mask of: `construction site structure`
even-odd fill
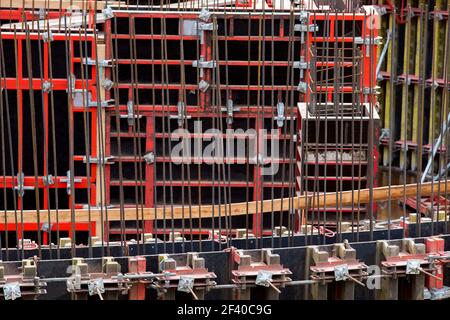
[[[0,262],[0,296],[7,300],[29,297],[36,299],[227,299],[448,299],[449,221],[450,116],[448,102],[448,4],[444,1],[274,1],[264,0],[184,1],[6,1],[0,1]]]

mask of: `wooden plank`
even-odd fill
[[[413,44],[411,40],[415,31],[415,24],[412,23],[411,17],[408,17],[405,25],[404,56],[403,73],[406,77],[404,84],[403,82],[402,92],[401,115],[401,140],[406,143],[409,139],[411,129],[408,124],[410,120],[411,116],[411,109],[410,105],[413,98],[413,93],[410,89],[410,85],[408,82],[411,80],[408,77],[411,70],[414,70],[414,55],[410,53],[414,52]],[[409,163],[408,160],[408,153],[401,149],[400,154],[400,169],[408,168]],[[412,5],[410,0],[407,2],[408,6]]]
[[[383,128],[386,128],[390,130],[389,135],[389,139],[395,139],[394,128],[390,128],[391,110],[394,106],[390,103],[396,100],[390,97],[393,95],[395,96],[395,90],[391,93],[391,81],[395,80],[390,78],[385,83],[385,102],[383,112],[383,122],[384,120]],[[393,65],[392,56],[392,51],[395,50],[394,41],[390,41],[388,47],[386,58],[387,62],[386,71],[390,75],[392,72],[392,63]],[[393,156],[389,152],[389,148],[384,145],[382,150],[383,154],[382,160],[384,166],[388,166]],[[396,23],[395,20],[394,14],[389,14],[389,30],[393,31],[393,24]],[[398,33],[399,32],[395,31],[396,34],[392,33],[392,39],[398,39]],[[395,76],[395,69],[394,74]]]
[[[433,27],[432,63],[432,72],[431,79],[435,81],[443,78],[443,66],[445,50],[445,21],[441,20],[434,16]],[[442,98],[442,89],[432,87],[431,92],[429,123],[428,143],[431,145],[440,134],[441,128],[441,123],[446,120],[446,116],[444,114],[444,119],[441,119],[440,114],[440,109]],[[443,10],[443,0],[437,0],[436,2],[435,11]]]
[[[412,104],[413,110],[413,117],[411,126],[412,128],[412,141],[417,144],[420,141],[417,141],[419,126],[419,121],[423,121],[423,119],[419,119],[419,107],[420,103],[419,98],[421,89],[419,84],[414,84],[414,99]],[[420,59],[422,58],[421,51],[421,38],[422,30],[424,27],[423,19],[418,15],[416,19],[417,26],[416,29],[417,30],[416,35],[415,66],[414,75],[420,78],[420,66],[421,64]],[[417,170],[418,158],[417,151],[413,151],[411,155],[411,165],[410,169],[414,171]],[[419,7],[421,7],[425,4],[425,0],[419,0]]]
[[[101,107],[99,112],[97,110],[97,117],[100,119],[96,121],[97,129],[97,135],[96,139],[97,143],[96,157],[98,158],[105,157],[106,145],[106,113]],[[97,171],[96,180],[96,202],[100,208],[106,206],[107,201],[106,196],[106,174],[105,165],[97,164],[96,167]],[[104,60],[106,57],[106,44],[96,44],[96,50],[98,61]],[[99,95],[100,101],[104,101],[106,96],[106,90],[102,85],[98,85],[97,88],[99,91]],[[102,84],[106,73],[98,68],[97,70],[99,78],[99,83]],[[102,235],[102,223],[96,223],[96,235]],[[98,124],[99,120],[101,124],[101,128]]]
[[[192,206],[190,211],[188,206],[178,207],[155,208],[143,208],[144,220],[155,220],[156,216],[160,220],[165,214],[167,219],[171,219],[172,213],[175,220],[186,218],[191,214],[194,219],[199,218],[201,209],[201,217],[205,218],[218,217],[220,212],[220,216],[230,215],[235,216],[245,215],[247,206],[248,206],[248,214],[252,214],[256,213],[256,205],[258,205],[258,212],[271,213],[273,204],[273,211],[276,212],[289,209],[289,202],[293,203],[294,209],[305,209],[310,208],[314,198],[317,207],[327,207],[346,206],[362,204],[366,204],[370,202],[370,189],[364,189],[359,192],[359,200],[357,191],[348,191],[342,192],[342,196],[336,197],[336,193],[329,193],[312,196],[302,196],[291,198],[264,200],[261,207],[261,202],[235,203],[220,206],[202,205],[200,211],[198,206]],[[406,197],[415,196],[417,191],[417,184],[411,184],[407,185],[399,185],[391,186],[390,196],[391,200],[397,200]],[[445,189],[450,190],[450,181],[440,183],[434,182],[433,184],[430,182],[422,184],[421,189],[422,198],[428,196],[432,193],[438,193],[439,187],[442,195]],[[389,187],[380,187],[372,189],[374,202],[389,200]],[[23,210],[23,223],[36,223],[36,210]],[[108,209],[108,219],[111,221],[120,221],[122,211],[118,208]],[[60,222],[71,222],[71,209],[58,210],[58,217]],[[88,222],[88,209],[76,209],[76,222]],[[124,211],[125,220],[135,221],[136,217],[136,208],[125,208]],[[15,215],[15,211],[2,211],[0,214],[0,221],[4,221],[6,213],[9,221],[14,221]],[[101,214],[98,209],[90,209],[92,221],[100,221]],[[40,210],[40,219],[41,223],[48,222],[48,210]],[[56,210],[50,210],[51,221],[56,221]],[[21,221],[21,212],[17,211],[18,221]]]

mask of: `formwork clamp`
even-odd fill
[[[117,158],[113,156],[95,157],[89,157],[84,156],[83,159],[83,163],[95,164],[100,165],[107,165],[114,164],[116,159]]]
[[[113,99],[108,99],[110,100],[105,100],[98,102],[100,101],[93,101],[89,100],[88,103],[88,107],[98,107],[100,106],[102,108],[110,108],[115,106],[115,100]]]
[[[355,37],[354,40],[355,44],[370,46],[371,45],[378,45],[382,44],[382,37],[378,36],[379,37]]]
[[[71,195],[72,182],[71,179],[72,179],[70,169],[66,174],[66,178],[64,178],[60,179],[61,182],[65,182],[66,184],[66,191],[68,195]],[[80,178],[73,178],[73,182],[76,183],[81,183],[82,181],[82,179]]]
[[[42,84],[42,90],[44,93],[48,93],[51,92],[52,88],[53,88],[53,84],[52,83],[48,81],[44,81]]]
[[[191,117],[190,115],[186,115],[184,102],[181,102],[181,101],[177,103],[177,108],[178,112],[177,115],[170,115],[170,119],[177,119],[178,121],[178,126],[181,127],[182,127],[185,119],[190,119]]]
[[[235,107],[232,99],[228,99],[226,105],[226,107],[222,107],[221,110],[222,112],[226,112],[227,114],[227,124],[231,125],[233,122],[234,111],[235,112],[239,112],[240,110],[240,108],[239,107]]]
[[[103,257],[100,266],[90,266],[85,262],[84,258],[73,258],[69,271],[71,274],[66,281],[67,291],[70,292],[74,300],[86,298],[88,296],[97,296],[103,301],[105,293],[108,297],[116,300],[118,293],[126,294],[130,288],[130,280],[126,278],[120,273],[121,269],[120,265],[115,261],[113,257]],[[91,267],[95,272],[90,272]]]
[[[46,30],[46,31],[42,33],[42,39],[44,43],[48,43],[53,41],[54,40],[53,35],[51,31],[52,30]]]
[[[294,69],[308,70],[310,67],[310,63],[304,61],[304,57],[302,57],[300,61],[294,61],[292,66],[293,66]]]
[[[15,300],[20,298],[25,299],[34,299],[38,296],[47,293],[46,288],[47,284],[37,276],[37,257],[23,260],[19,268],[20,272],[16,274],[5,275],[5,266],[0,260],[0,298],[7,300]]]
[[[129,126],[134,126],[135,122],[135,119],[139,119],[142,118],[142,115],[136,115],[134,111],[134,104],[131,100],[127,102],[127,114],[125,115],[120,115],[120,118],[128,119],[127,120]]]
[[[432,273],[436,269],[434,263],[429,258],[429,253],[426,252],[426,247],[424,243],[415,242],[413,239],[406,238],[401,240],[401,245],[392,244],[385,240],[381,240],[377,242],[377,249],[378,263],[384,276],[381,285],[381,289],[376,292],[377,299],[398,299],[398,279],[408,277],[409,286],[404,289],[404,294],[408,295],[408,299],[419,300],[424,300],[425,275],[436,277]]]
[[[212,14],[208,9],[204,8],[203,7],[199,14],[198,18],[200,19],[198,20],[201,20],[205,22],[209,21],[212,15]]]
[[[217,276],[213,272],[209,272],[205,265],[205,259],[196,252],[189,252],[186,254],[181,256],[171,257],[167,255],[161,255],[158,257],[159,261],[159,271],[168,275],[156,277],[152,287],[156,289],[158,293],[158,298],[166,300],[173,300],[177,291],[180,292],[190,293],[194,300],[201,300],[204,298],[204,294],[217,284],[214,280]]]
[[[16,179],[17,181],[17,185],[13,188],[18,192],[18,196],[21,197],[23,197],[25,192],[25,190],[33,190],[36,188],[33,186],[25,186],[24,181],[24,174],[23,172],[19,172]]]
[[[276,107],[277,109],[277,116],[274,117],[274,119],[277,123],[277,125],[279,128],[283,127],[284,123],[285,119],[286,121],[285,112],[285,107],[284,103],[280,101],[277,105]]]
[[[332,252],[323,251],[317,246],[308,247],[309,262],[310,266],[309,270],[311,279],[319,282],[322,284],[327,284],[336,281],[344,281],[351,280],[364,286],[360,280],[368,275],[366,271],[367,269],[367,265],[356,258],[356,250],[354,249],[346,241],[343,243],[338,243],[334,245]]]
[[[102,12],[106,20],[107,19],[112,19],[114,17],[114,13],[112,8],[108,6],[105,8],[104,8]]]
[[[216,61],[210,60],[211,61],[206,61],[201,58],[200,60],[196,60],[192,62],[192,66],[196,68],[200,68],[203,69],[207,68],[210,69],[215,68],[217,64]]]
[[[264,287],[268,288],[266,295],[268,299],[276,299],[281,292],[279,288],[284,288],[287,283],[293,280],[289,277],[293,273],[288,269],[282,266],[279,254],[274,254],[271,249],[263,249],[259,251],[251,251],[241,250],[234,248],[227,249],[230,253],[233,267],[232,273],[232,282],[239,288],[235,293],[235,299],[244,300],[250,299],[252,288]]]
[[[379,37],[373,37],[367,36],[369,37],[355,37],[354,40],[355,44],[359,45],[363,45],[367,47],[365,49],[366,57],[370,57],[371,48],[369,47],[375,45],[377,46],[382,44],[382,37],[378,36]]]
[[[100,60],[95,60],[89,57],[85,58],[83,58],[83,64],[91,66],[97,66],[102,68],[111,67],[113,66],[112,61],[111,59],[107,60],[106,59]]]
[[[297,91],[301,92],[302,93],[307,93],[307,90],[308,86],[306,82],[300,81],[298,85],[297,86]]]
[[[294,31],[296,32],[300,32],[304,33],[309,32],[316,32],[320,29],[319,28],[316,24],[295,24],[294,27]]]

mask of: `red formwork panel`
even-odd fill
[[[91,184],[91,205],[95,206],[96,164],[90,165],[90,179],[80,169],[86,156],[86,151],[76,147],[73,159],[75,165],[74,185],[75,195],[69,193],[66,173],[69,169],[69,165],[58,166],[58,174],[55,176],[52,154],[53,139],[52,130],[52,112],[55,117],[57,157],[67,157],[65,163],[69,163],[70,159],[65,151],[70,139],[77,145],[78,133],[85,131],[82,119],[84,115],[89,114],[87,126],[90,131],[90,157],[97,157],[97,112],[95,108],[76,107],[70,95],[68,72],[74,75],[74,88],[78,90],[84,89],[92,92],[92,97],[96,97],[96,66],[87,66],[88,73],[83,80],[79,74],[85,58],[95,59],[96,47],[93,34],[82,35],[75,33],[69,35],[52,31],[52,41],[44,41],[44,33],[2,30],[0,37],[3,52],[7,65],[1,80],[4,107],[8,104],[10,111],[9,116],[14,119],[13,136],[14,172],[9,168],[8,172],[3,172],[0,181],[0,188],[6,189],[12,200],[11,192],[17,192],[15,205],[11,201],[4,205],[7,210],[37,209],[43,211],[55,208],[55,192],[59,194],[59,209],[81,208],[87,205],[86,201],[88,188]],[[33,152],[31,148],[30,117],[30,95],[34,96],[37,146],[38,172],[33,169]],[[27,52],[30,52],[32,76],[28,76]],[[86,229],[86,223],[75,223],[75,231]],[[20,197],[17,191],[21,179],[23,181],[24,194]],[[68,56],[70,70],[66,70],[66,61],[60,57]],[[51,83],[51,90],[42,90],[45,83]],[[27,230],[39,230],[38,226],[27,225]],[[68,133],[68,122],[72,123],[73,133]],[[39,208],[35,200],[35,193],[39,193]],[[61,141],[60,136],[68,137],[66,141]],[[19,178],[18,172],[23,174],[23,179]],[[18,17],[20,13],[16,12],[14,16]],[[3,11],[2,16],[9,14]],[[66,228],[61,223],[60,228]],[[6,128],[5,122],[2,128]]]
[[[9,223],[6,225],[2,223],[0,226],[0,231],[5,232],[11,232],[16,233],[20,235],[24,232],[29,232],[35,234],[38,230],[42,230],[45,224],[40,224],[39,229],[35,223],[25,223],[21,224]],[[68,237],[72,238],[74,233],[73,227],[71,223],[60,223],[57,225],[56,223],[51,225],[51,230],[54,236],[58,233],[66,233]],[[89,223],[76,223],[75,232],[89,232],[89,230],[93,230],[91,232],[92,236],[96,236],[96,223],[94,222]],[[50,233],[47,231],[42,233],[42,245],[49,245],[50,241],[49,237]],[[19,237],[19,241],[21,240]]]
[[[131,153],[123,156],[122,162],[133,167],[137,163],[144,163],[145,182],[135,176],[121,184],[129,190],[144,188],[145,199],[140,200],[144,207],[162,206],[162,202],[155,193],[161,194],[161,188],[172,189],[176,194],[188,185],[181,177],[169,179],[156,176],[164,164],[169,166],[170,156],[161,154],[162,140],[171,138],[169,134],[156,128],[178,113],[178,102],[185,100],[186,123],[190,128],[195,120],[207,122],[220,118],[223,123],[222,130],[239,126],[243,129],[276,129],[282,140],[290,141],[297,125],[292,125],[292,133],[285,129],[276,127],[274,117],[274,105],[267,100],[284,101],[293,124],[296,117],[294,105],[303,99],[301,93],[291,90],[296,88],[300,77],[296,72],[294,82],[286,84],[287,69],[292,69],[292,61],[299,60],[299,49],[293,44],[296,55],[288,61],[289,40],[299,41],[300,37],[289,33],[290,14],[277,12],[273,15],[250,14],[246,11],[237,11],[232,14],[215,13],[210,21],[219,25],[216,36],[212,31],[206,31],[202,37],[184,32],[190,22],[198,20],[198,13],[194,12],[116,11],[113,19],[106,22],[107,37],[106,41],[108,56],[116,61],[119,69],[116,92],[110,91],[110,97],[118,93],[120,116],[127,118],[127,103],[131,103],[139,113],[142,128],[137,133],[136,125],[128,127],[124,118],[122,132],[118,132],[115,124],[116,112],[111,110],[111,120],[107,122],[107,144],[118,137],[130,144],[138,140],[145,153],[155,152],[155,163],[145,164],[142,158],[133,157]],[[270,198],[273,187],[276,198],[282,191],[287,197],[289,184],[287,172],[283,183],[280,175],[273,179],[263,177],[259,168],[250,163],[250,181],[243,177],[233,178],[229,181],[222,178],[215,185],[228,188],[242,195],[249,193],[248,201],[256,201]],[[225,107],[228,100],[232,100],[235,107],[241,109],[233,114],[234,124],[226,124],[227,112],[217,113],[217,91],[221,92],[221,106]],[[117,190],[121,182],[111,177],[111,165],[107,169],[108,182],[107,199],[112,205],[118,205]],[[248,73],[256,75],[258,69],[267,72],[283,73],[276,83],[257,82],[253,75],[247,80]],[[208,61],[214,60],[221,73],[219,82],[213,69],[202,69],[201,73],[192,67],[193,62],[201,59]],[[190,183],[192,190],[201,189],[206,195],[215,186],[211,180],[194,178]],[[263,233],[261,214],[251,216],[250,228],[257,237]],[[269,47],[273,41],[276,53],[265,56],[256,54],[258,41]],[[146,229],[156,234],[167,234],[173,231],[147,224]],[[284,155],[280,161],[286,172],[294,162]],[[199,235],[208,234],[208,230],[194,226],[190,232]],[[212,87],[203,91],[198,88],[201,81],[207,81]],[[160,74],[163,67],[168,69],[169,77],[163,81]],[[266,30],[262,36],[256,31],[261,24],[273,31]],[[106,154],[117,157],[117,145],[114,153],[109,145]],[[161,49],[161,43],[169,47],[166,57]],[[243,169],[233,163],[230,170],[237,172]],[[171,130],[178,128],[177,120],[171,120]],[[185,73],[185,83],[180,79],[181,65]],[[188,205],[186,196],[184,202],[180,200],[173,205]],[[201,204],[211,204],[213,200],[204,199]],[[131,197],[129,205],[136,207],[135,200]],[[152,74],[152,69],[158,75],[153,78],[146,76]],[[254,47],[242,50],[249,43]],[[148,99],[152,94],[159,97],[155,99]],[[207,167],[199,165],[206,173]],[[238,196],[233,196],[233,202],[237,201]],[[170,201],[167,197],[166,204],[170,207]],[[165,100],[160,99],[162,95],[167,95]],[[291,126],[287,120],[284,127]],[[137,48],[135,53],[128,48]],[[285,100],[289,96],[289,106]],[[247,49],[252,52],[248,57]],[[107,74],[111,79],[114,74]]]
[[[184,97],[194,93],[195,99],[185,101],[185,116],[211,118],[218,116],[212,112],[217,97],[210,90],[199,90],[198,81],[206,81],[222,92],[222,106],[228,98],[239,100],[238,95],[247,92],[254,95],[276,93],[276,101],[283,101],[295,120],[297,102],[304,101],[308,95],[297,91],[297,84],[301,80],[297,71],[291,83],[278,83],[262,84],[242,77],[251,69],[256,72],[267,67],[287,70],[292,67],[294,61],[300,61],[302,56],[307,63],[311,60],[308,47],[328,42],[332,48],[336,45],[346,47],[353,45],[353,38],[336,30],[353,21],[360,27],[361,34],[354,35],[363,38],[377,36],[376,30],[368,30],[369,15],[362,13],[334,14],[317,12],[309,15],[310,24],[321,24],[328,19],[330,28],[326,36],[308,32],[306,46],[302,47],[300,34],[289,30],[293,24],[288,14],[281,12],[268,15],[253,14],[243,11],[237,11],[226,15],[215,13],[213,22],[219,24],[217,34],[205,31],[201,37],[184,32],[189,22],[198,20],[198,13],[193,12],[117,11],[113,19],[106,22],[106,41],[108,56],[117,61],[119,68],[117,85],[120,115],[125,118],[129,101],[145,120],[139,133],[134,126],[122,133],[107,130],[107,141],[118,136],[140,142],[146,153],[155,152],[155,144],[164,133],[156,132],[154,120],[156,116],[167,122],[167,117],[176,115],[178,111],[177,105]],[[155,164],[144,164],[145,183],[135,177],[125,183],[126,187],[135,189],[144,188],[145,199],[140,200],[142,206],[151,207],[160,205],[154,194],[160,186],[173,190],[186,187],[182,180],[155,177],[156,166],[172,161],[161,155],[155,157]],[[253,169],[253,177],[250,183],[243,181],[230,181],[229,187],[237,190],[244,187],[253,187],[251,201],[273,197],[271,190],[277,190],[285,193],[296,182],[276,181],[262,178],[259,169]],[[267,103],[242,101],[235,104],[249,112],[236,112],[234,116],[255,119],[254,128],[268,128],[264,122],[273,115],[275,106]],[[293,41],[291,59],[288,54],[274,59],[260,54],[255,56],[235,55],[236,49],[231,44],[239,45],[241,53],[247,51],[242,48],[252,41],[268,47],[274,43],[276,52],[288,53],[289,41]],[[203,69],[200,74],[192,70],[193,62],[200,59],[215,62],[227,75],[240,74],[242,81],[218,82],[212,68]],[[161,73],[163,68],[167,68],[169,75],[178,75],[182,64],[184,72],[192,75],[189,80],[182,83],[179,78],[145,78],[145,69],[149,75],[154,70]],[[368,70],[373,67],[376,50],[375,45],[364,44],[358,45],[365,54],[364,67]],[[262,214],[255,214],[252,218],[252,231],[257,236],[263,235]],[[363,72],[364,87],[375,84],[375,73]],[[122,183],[110,178],[110,165],[107,170],[109,188],[107,199],[111,201],[111,189]],[[168,95],[165,100],[145,100],[145,90],[160,96]],[[319,88],[330,100],[333,96],[334,86]],[[123,163],[143,163],[142,159],[124,156]],[[194,186],[201,188],[211,188],[211,182],[199,180]],[[172,230],[160,230],[148,224],[146,230],[156,233],[168,233]],[[340,89],[344,94],[351,94],[353,87],[347,84]],[[318,62],[316,67],[325,68],[333,66],[333,62]],[[282,161],[291,163],[295,153],[291,155],[285,155]],[[374,94],[362,95],[362,99],[368,98],[373,102]],[[284,139],[291,139],[291,132],[284,131]],[[294,13],[295,24],[300,16],[299,11]],[[303,76],[306,82],[310,75],[308,69]],[[166,53],[161,47],[161,43],[170,49]],[[268,26],[275,26],[268,33],[264,32]],[[194,227],[196,233],[200,234],[205,232]],[[137,206],[132,198],[130,206]],[[186,205],[185,201],[173,205]],[[288,97],[291,93],[293,97],[290,102]],[[194,52],[185,49],[190,46]],[[225,58],[225,46],[228,50]],[[115,118],[113,111],[110,118]],[[351,63],[345,66],[351,68]]]
[[[106,92],[106,100],[114,99],[119,109],[119,128],[115,128],[116,110],[106,111],[105,144],[105,157],[112,156],[116,159],[106,165],[106,205],[119,206],[117,188],[127,188],[125,206],[134,207],[154,207],[162,204],[158,197],[163,191],[188,189],[180,177],[158,177],[158,167],[164,166],[172,160],[165,155],[158,154],[162,141],[168,142],[170,135],[160,128],[161,124],[172,121],[172,128],[179,127],[176,120],[169,119],[177,114],[179,101],[185,102],[184,114],[189,118],[185,121],[189,126],[196,118],[207,122],[215,118],[224,122],[222,129],[232,128],[234,124],[228,124],[226,113],[217,114],[218,91],[221,96],[221,106],[226,106],[228,100],[232,100],[237,109],[232,118],[244,129],[277,128],[282,141],[287,141],[288,150],[280,159],[284,173],[274,178],[263,177],[259,167],[248,163],[251,179],[233,178],[226,185],[239,196],[244,190],[249,193],[248,200],[253,201],[288,196],[295,186],[293,177],[297,130],[296,117],[297,103],[305,100],[305,95],[296,90],[301,77],[298,70],[293,71],[293,63],[301,60],[302,54],[309,62],[308,51],[301,46],[299,33],[290,30],[292,25],[298,22],[300,12],[289,13],[281,12],[265,15],[243,11],[214,14],[212,20],[218,27],[216,36],[212,31],[205,31],[202,37],[186,32],[190,22],[199,20],[196,12],[115,11],[113,19],[107,20],[104,26],[106,51],[106,59],[113,59],[118,69],[117,75],[109,68],[104,69],[106,77],[115,81],[114,89]],[[42,89],[42,79],[23,77],[24,54],[19,54],[17,76],[6,77],[2,83],[5,88],[17,92],[19,111],[23,108],[22,91],[32,89],[38,91]],[[42,210],[52,206],[46,202],[51,188],[64,190],[67,185],[62,176],[54,177],[54,185],[46,186],[47,171],[37,178],[30,174],[25,175],[24,186],[39,188],[44,196]],[[93,60],[97,54],[93,36],[88,34],[85,38],[71,33],[69,50],[72,71],[82,59],[74,54],[77,42],[87,40],[91,45],[90,53]],[[75,190],[85,190],[91,185],[91,205],[96,206],[96,164],[92,163],[90,180],[84,175],[76,175]],[[97,157],[97,129],[98,117],[96,108],[89,108],[90,124],[90,156]],[[91,78],[86,81],[75,79],[75,88],[89,90],[93,97],[97,97],[96,72],[95,66],[91,66]],[[264,233],[263,214],[254,214],[250,226],[256,237]],[[19,53],[24,49],[24,33],[4,33],[2,39],[13,40]],[[283,127],[277,127],[274,116],[277,102],[284,102],[286,119]],[[192,66],[193,61],[214,61],[221,74],[220,78],[216,70],[205,68],[200,72]],[[143,232],[166,233],[170,232],[149,220],[139,227]],[[44,80],[49,79],[48,53],[49,43],[42,43]],[[128,143],[133,151],[118,158],[117,141],[119,137]],[[119,182],[116,167],[120,163],[136,173]],[[68,84],[68,78],[52,79],[53,91],[66,91]],[[213,190],[212,182],[199,179],[192,189]],[[17,185],[17,177],[11,174],[2,182],[6,188]],[[349,43],[348,37],[332,36],[326,40],[335,43]],[[22,128],[18,129],[18,159],[22,159]],[[67,35],[54,33],[52,44],[65,41]],[[44,113],[48,114],[49,93],[43,93]],[[314,21],[327,19],[332,15],[315,12]],[[133,125],[128,125],[129,101],[133,106]],[[354,20],[354,14],[343,15],[338,14],[336,20]],[[155,160],[149,164],[144,161],[143,156],[154,152]],[[81,165],[86,154],[75,154],[73,161]],[[308,44],[326,41],[308,34]],[[200,90],[200,81],[210,83],[210,89]],[[84,114],[84,108],[73,108],[73,114]],[[187,75],[184,82],[179,81],[182,68]],[[193,233],[204,234],[204,230],[192,227]],[[186,205],[186,197],[173,205]],[[323,92],[332,96],[332,88],[325,88]],[[158,70],[159,78],[153,77],[151,70]],[[166,79],[161,78],[163,68],[167,70]],[[352,87],[344,86],[343,91],[350,92]],[[238,172],[238,166],[232,165],[232,172]],[[71,196],[68,196],[68,207],[72,206]],[[32,39],[37,40],[38,34],[31,33]],[[87,204],[75,202],[75,208]],[[49,140],[47,123],[45,141]],[[114,232],[114,226],[107,226],[107,230]],[[261,74],[272,75],[263,80]],[[141,154],[136,155],[135,149],[141,149]],[[44,150],[48,150],[48,143],[44,143]],[[272,47],[269,54],[262,52]],[[19,118],[24,117],[21,110]],[[269,135],[263,139],[271,140]],[[163,50],[162,44],[169,49]],[[356,19],[363,19],[361,14]]]

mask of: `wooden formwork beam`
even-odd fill
[[[385,84],[385,94],[384,96],[385,100],[383,112],[383,127],[390,129],[389,135],[389,139],[395,139],[395,132],[394,128],[391,128],[391,108],[394,108],[395,104],[395,86],[393,92],[391,86],[391,81],[395,81],[393,80],[391,75]],[[386,71],[389,74],[396,76],[396,70],[393,70],[393,50],[395,52],[395,39],[398,39],[397,28],[394,29],[394,24],[396,23],[394,14],[390,14],[388,24],[392,34],[391,36],[392,41],[389,42],[387,54],[386,59],[387,60]],[[389,148],[384,147],[382,160],[384,166],[388,166],[390,162],[393,155],[389,153]],[[393,32],[391,31],[396,30]]]
[[[196,206],[166,206],[166,208],[143,208],[138,210],[144,220],[154,220],[166,218],[177,220],[192,217],[193,219],[230,216],[240,216],[248,214],[277,212],[292,209],[307,209],[312,207],[313,203],[315,207],[335,207],[366,204],[370,203],[371,194],[375,202],[379,201],[396,200],[406,197],[416,196],[418,187],[418,184],[399,185],[354,191],[347,191],[340,193],[338,198],[335,193],[329,193],[312,196],[311,195],[269,200],[254,202],[233,203],[219,206],[204,205],[200,207]],[[0,212],[0,221],[15,221],[16,217],[21,224],[23,218],[23,223],[37,223],[37,210],[5,211]],[[136,208],[108,208],[108,221],[122,221],[120,220],[136,221]],[[50,215],[51,222],[55,222],[58,215],[59,222],[71,222],[71,209],[57,210],[40,210],[40,223],[48,222],[48,216]],[[450,181],[437,183],[428,182],[421,184],[420,191],[421,196],[424,197],[439,193],[443,194],[446,190],[450,190]],[[105,216],[105,209],[75,209],[76,222],[88,222],[90,214],[91,221],[102,221],[101,217]]]
[[[433,43],[432,48],[432,72],[431,79],[433,82],[443,78],[443,67],[444,57],[446,53],[445,50],[445,21],[441,19],[436,15],[434,15],[433,28],[433,35],[432,39]],[[442,120],[446,121],[446,115],[444,115],[444,119],[441,119],[440,114],[440,109],[442,98],[442,89],[432,83],[431,90],[430,112],[429,121],[429,128],[428,143],[432,144],[435,139],[440,135]],[[443,0],[436,0],[435,11],[444,9],[444,5]]]
[[[401,120],[401,140],[406,144],[410,140],[411,132],[411,126],[408,124],[411,119],[411,110],[410,105],[413,98],[413,93],[410,89],[410,80],[409,76],[411,71],[415,69],[414,58],[414,43],[412,39],[416,31],[416,26],[409,14],[405,24],[405,37],[403,73],[405,76],[405,80],[402,87]],[[400,169],[404,169],[408,167],[409,163],[409,157],[408,153],[403,151],[400,154]],[[411,1],[408,0],[407,5],[411,7]]]
[[[421,87],[419,83],[415,83],[414,86],[414,99],[412,105],[413,109],[412,130],[412,139],[411,139],[414,143],[419,144],[418,137],[419,126],[419,122],[423,122],[423,117],[419,118],[419,109],[422,105],[422,102],[420,100],[420,95]],[[421,75],[421,59],[425,59],[422,54],[422,46],[427,44],[421,44],[422,40],[421,37],[425,27],[424,20],[420,15],[416,20],[417,25],[416,30],[416,37],[415,64],[414,75],[419,79]],[[418,158],[419,156],[417,151],[413,151],[411,158],[411,170],[416,170],[418,163]],[[419,7],[423,7],[427,2],[423,0],[419,0]]]

